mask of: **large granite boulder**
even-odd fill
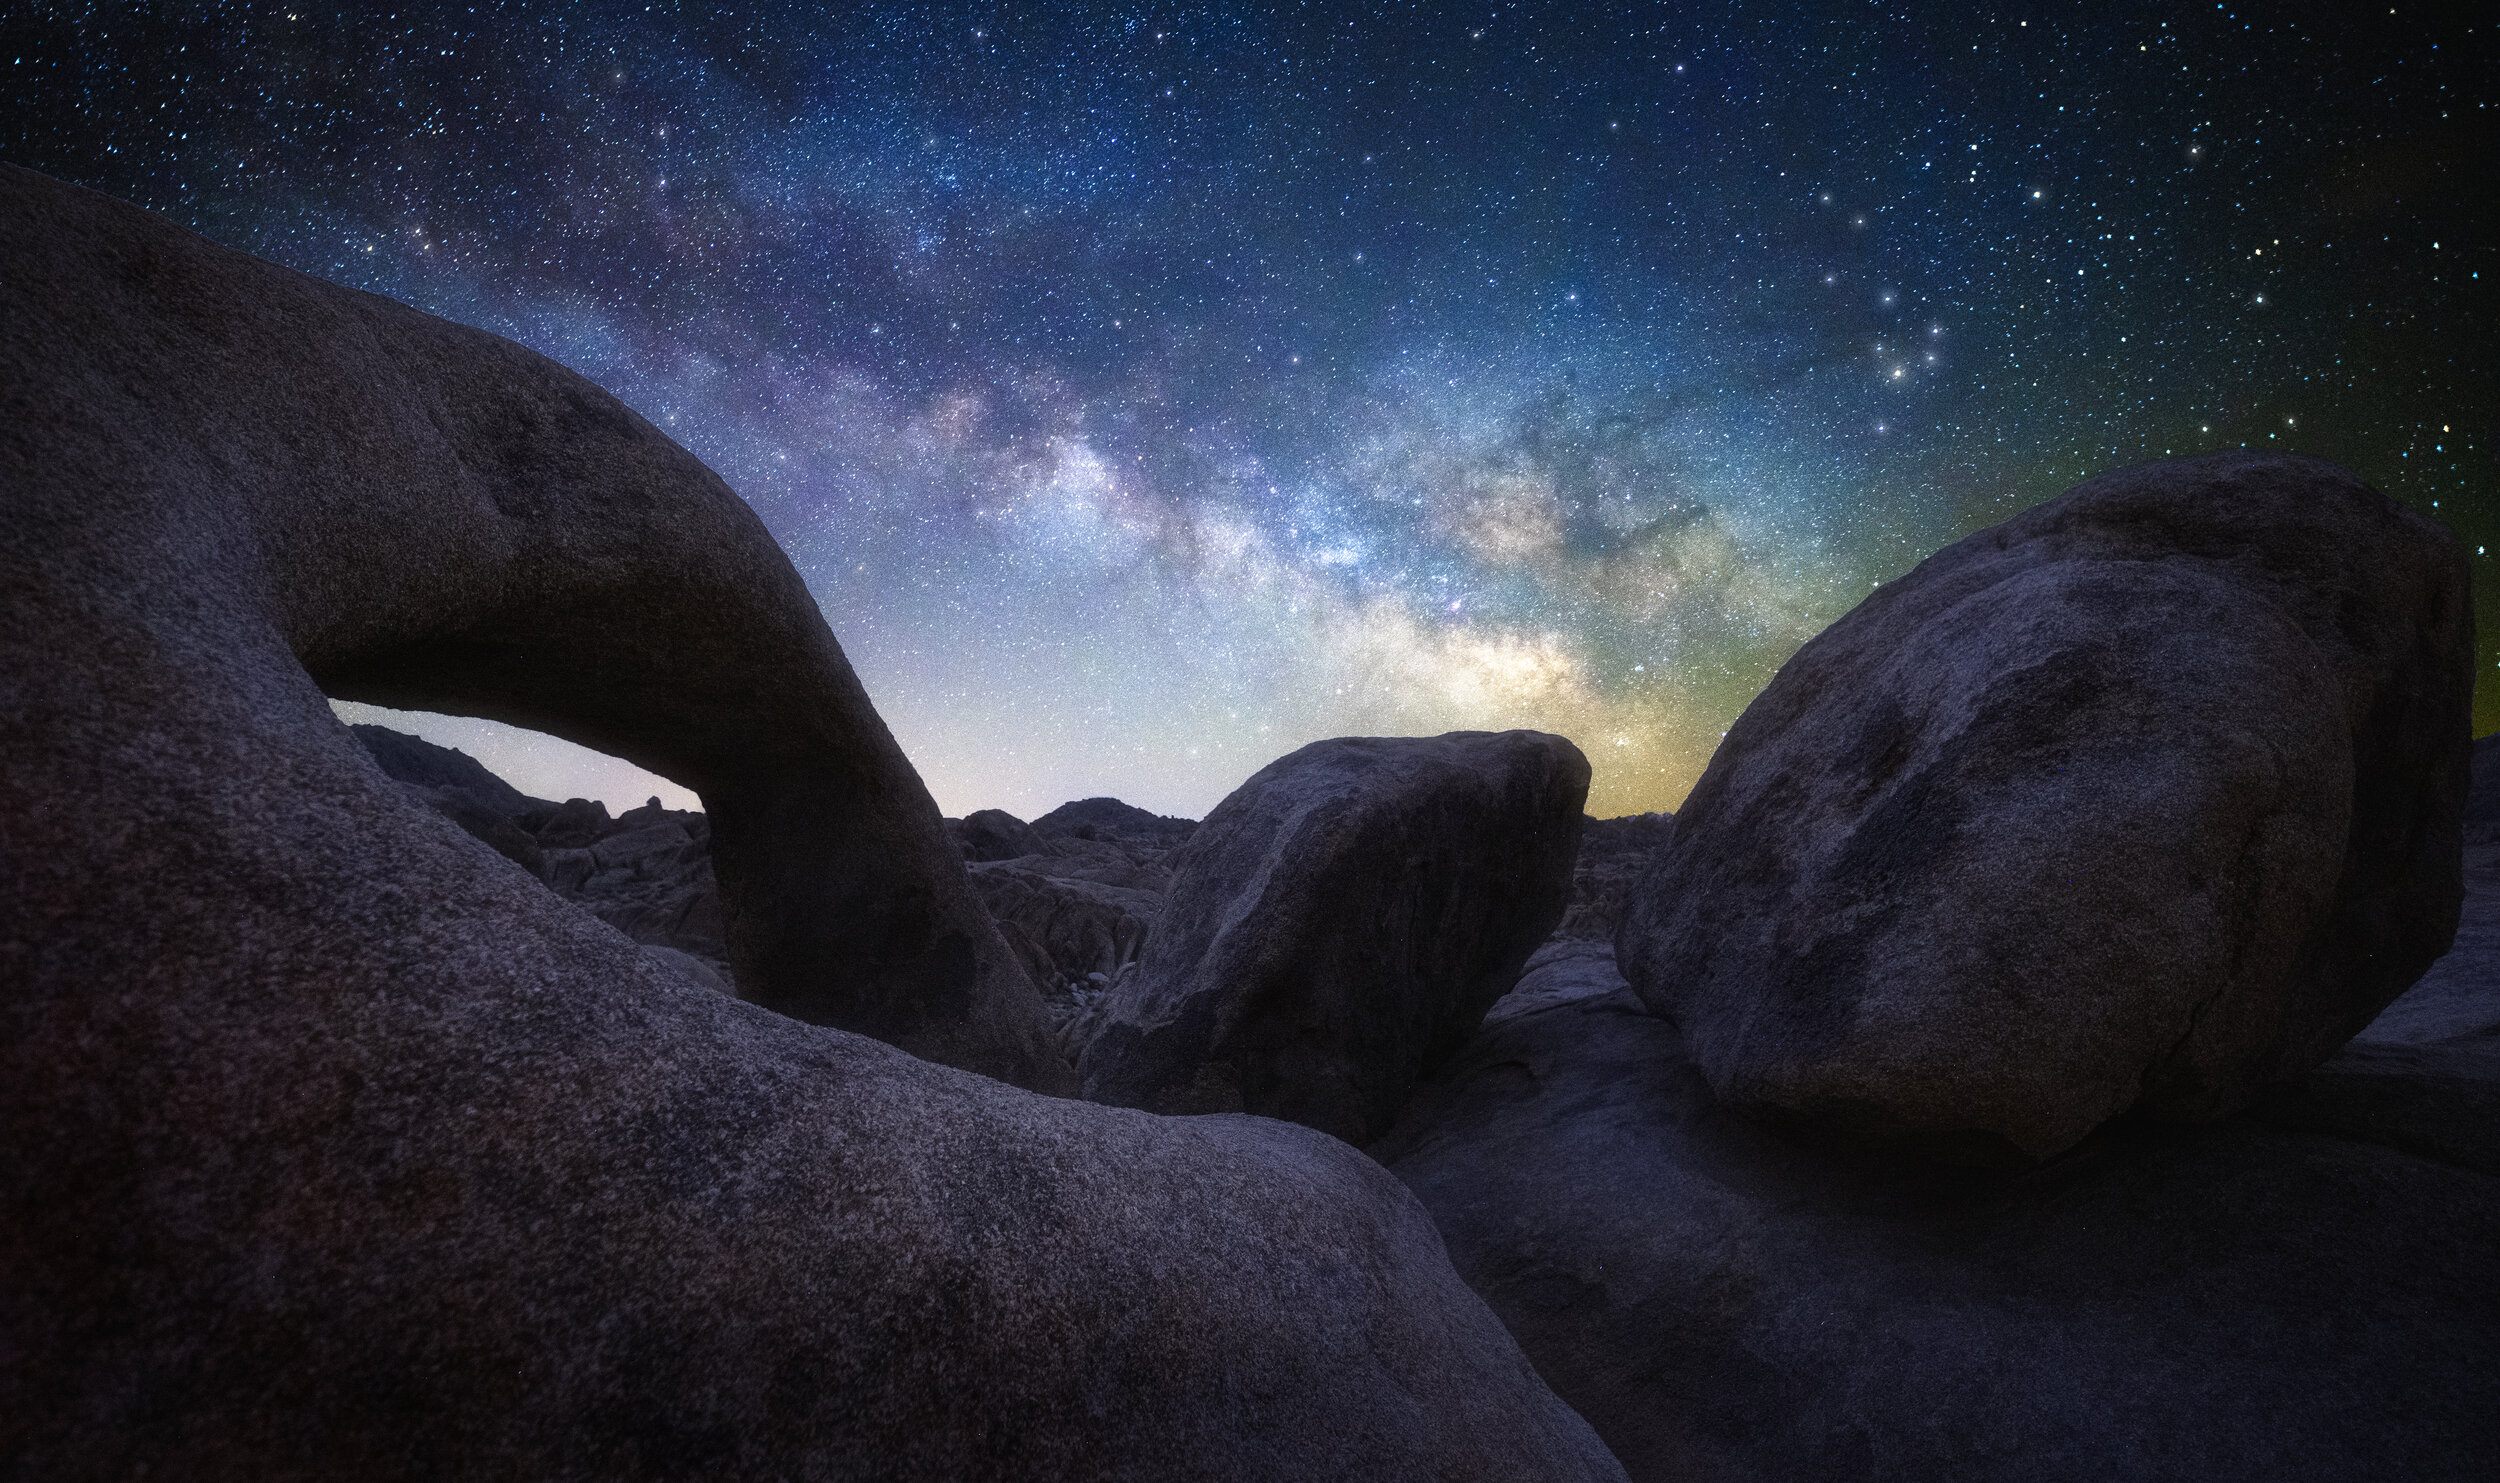
[[[1694,1060],[1722,1100],[1848,1142],[1898,1142],[1956,1160],[2013,1164],[2054,1154],[2130,1106],[2180,1119],[2216,1117],[2321,1062],[2438,958],[2455,928],[2473,648],[2466,565],[2452,537],[2328,463],[2234,452],[2113,472],[1935,555],[1806,644],[1738,721],[1689,798],[1617,937],[1625,972],[1649,1006],[1681,1024]]]
[[[2201,1123],[2122,1119],[2064,1157],[2015,1177],[1943,1166],[1914,1155],[1807,1145],[1721,1104],[1676,1032],[1590,956],[1600,945],[1564,942],[1489,1015],[1483,1033],[1419,1090],[1399,1127],[1371,1149],[1426,1202],[1460,1271],[1502,1317],[1547,1381],[1595,1426],[1635,1479],[1859,1483],[1953,1478],[2079,1483],[2117,1478],[2242,1483],[2337,1483],[2348,1478],[2485,1479],[2500,1444],[2500,1296],[2490,1257],[2500,1246],[2500,1054],[2360,1042],[2231,1119]],[[2500,1021],[2500,976],[2475,982],[2484,1022]],[[2500,871],[2484,915],[2500,918]]]
[[[1564,738],[1517,730],[1423,738],[1349,738],[1314,743],[1268,765],[1216,807],[1173,858],[1175,881],[1135,971],[1113,992],[1081,1054],[1080,1070],[1088,1099],[1173,1113],[1243,1110],[1299,1122],[1357,1142],[1385,1131],[1416,1077],[1457,1049],[1561,917],[1580,832],[1589,764]]]
[[[0,901],[0,1336],[0,1475],[30,1478],[637,1477],[1603,1479],[1621,1472],[1451,1272],[1421,1208],[1368,1159],[1310,1131],[1252,1118],[1165,1119],[1046,1097],[708,991],[556,895],[385,778],[331,713],[320,679],[385,702],[492,711],[635,759],[703,789],[741,980],[967,1063],[1030,1076],[1039,1000],[997,943],[927,800],[755,517],[700,465],[590,384],[508,343],[226,252],[124,204],[0,168]]]

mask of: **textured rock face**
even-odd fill
[[[1573,872],[1570,900],[1556,934],[1567,939],[1603,942],[1610,948],[1635,889],[1671,835],[1674,815],[1660,812],[1605,819],[1586,819],[1579,853]]]
[[[9,177],[12,326],[15,515],[24,540],[97,548],[95,583],[135,593],[148,550],[198,567],[119,618],[122,633],[183,621],[182,642],[274,643],[329,694],[401,708],[495,715],[629,759],[704,794],[733,963],[744,994],[781,1012],[874,1035],[922,1056],[1038,1087],[1068,1086],[1037,995],[979,908],[925,790],[876,715],[797,575],[744,504],[706,468],[592,385],[507,342],[262,266],[22,171]],[[186,594],[210,583],[249,584],[240,609],[181,619]],[[113,532],[101,511],[133,513]]]
[[[1065,1052],[1073,1063],[1094,1028],[1102,1000],[1134,967],[1164,900],[1158,892],[1051,874],[1054,857],[1040,856],[972,866],[973,883],[1042,991]]]
[[[2443,952],[2455,925],[2471,660],[2466,568],[2454,540],[2330,464],[2232,453],[2115,472],[1935,555],[1806,645],[1740,719],[1690,797],[1617,937],[1625,972],[1649,1006],[1682,1025],[1695,1061],[1724,1100],[1850,1141],[1902,1141],[1958,1161],[2015,1162],[2053,1154],[2130,1105],[2167,1117],[2210,1118],[2323,1061]]]
[[[2500,1444],[2500,1287],[2489,1275],[2500,1215],[2500,1040],[2472,1041],[2472,1024],[2500,1024],[2500,976],[2459,979],[2443,1010],[2402,1015],[2443,976],[2438,969],[2381,1018],[2449,1025],[2439,1040],[2397,1045],[2373,1027],[2320,1070],[2269,1091],[2250,1112],[2203,1124],[2126,1121],[2064,1158],[2010,1180],[1897,1154],[1819,1150],[1726,1110],[1676,1034],[1626,990],[1593,993],[1601,964],[1554,954],[1541,1006],[1523,983],[1372,1151],[1425,1200],[1461,1273],[1494,1306],[1547,1380],[1595,1426],[1635,1479],[1858,1483],[1973,1477],[2035,1483],[2161,1478],[2217,1483],[2333,1483],[2352,1478],[2484,1479]],[[2500,927],[2500,867],[2480,916]]]
[[[1306,1124],[1354,1141],[1384,1132],[1416,1077],[1460,1045],[1561,916],[1581,827],[1589,764],[1566,739],[1519,730],[1411,739],[1343,739],[1314,743],[1264,768],[1211,812],[1174,858],[1175,882],[1137,968],[1111,997],[1079,1063],[1087,1098],[1168,1113],[1247,1110]]]
[[[575,799],[561,805],[526,797],[464,753],[376,725],[350,727],[386,774],[415,790],[434,809],[637,942],[663,951],[661,960],[696,959],[708,984],[732,982],[718,886],[709,860],[709,821],[702,813],[664,810],[656,799],[613,820],[598,801]]]
[[[1114,798],[1098,797],[1064,803],[1035,821],[1033,827],[1041,835],[1119,842],[1168,849],[1186,842],[1197,827],[1195,821],[1154,814]]]
[[[450,789],[496,815],[516,821],[539,810],[552,810],[556,805],[529,797],[463,752],[378,725],[360,724],[348,728],[387,775],[403,783],[430,789]]]
[[[588,384],[509,344],[219,250],[130,207],[0,168],[0,901],[0,1271],[0,1472],[13,1477],[1044,1478],[1244,1478],[1614,1478],[1621,1472],[1451,1273],[1421,1209],[1368,1159],[1308,1131],[1244,1117],[1175,1121],[1040,1096],[710,992],[565,902],[381,775],[331,713],[315,675],[382,702],[492,711],[655,766],[704,790],[739,973],[803,998],[821,969],[859,978],[897,1036],[1016,1074],[1029,1035],[986,995],[998,945],[928,804],[754,517],[693,460]]]

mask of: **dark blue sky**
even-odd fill
[[[2500,53],[2489,32],[2399,7],[1957,7],[1737,5],[1246,9],[891,7],[827,18],[812,7],[21,8],[1,30],[0,157],[140,201],[235,247],[509,335],[596,378],[721,470],[789,548],[886,715],[950,812],[1107,792],[1194,815],[1270,757],[1319,735],[1533,725],[1572,735],[1597,764],[1596,813],[1675,805],[1732,717],[1802,639],[1932,549],[2106,467],[2246,443],[2334,456],[2479,544],[2496,544],[2489,197],[2500,176]],[[443,732],[526,779],[526,746]],[[2500,685],[2485,683],[2480,731],[2500,725]]]

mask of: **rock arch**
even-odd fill
[[[1040,1086],[1065,1084],[1030,988],[970,895],[929,801],[763,528],[717,477],[589,383],[509,343],[224,251],[130,206],[0,166],[0,1139],[8,1175],[0,1200],[0,1473],[117,1477],[174,1461],[190,1476],[1620,1477],[1448,1266],[1428,1219],[1386,1173],[1328,1138],[1251,1118],[1165,1119],[1039,1096],[934,1061]],[[501,716],[624,756],[702,791],[713,821],[740,979],[755,1000],[903,1046],[777,1016],[686,985],[383,780],[328,709],[325,694]]]

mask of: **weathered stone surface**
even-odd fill
[[[1001,924],[1014,923],[1031,934],[1050,964],[1048,977],[1038,981],[1046,993],[1091,974],[1114,975],[1136,959],[1161,908],[1163,898],[1155,892],[1050,875],[1034,867],[1048,864],[1047,856],[1024,860],[975,864],[970,873],[976,890]]]
[[[2472,651],[2465,562],[2448,534],[2322,461],[2235,453],[2113,472],[1935,555],[1808,643],[1738,721],[1688,800],[1617,938],[1626,974],[1650,1006],[1683,1026],[1694,1058],[1723,1100],[1849,1141],[1901,1141],[1959,1161],[2012,1162],[2052,1155],[2132,1105],[2166,1117],[2211,1118],[2322,1062],[2445,950],[2455,922]]]
[[[1674,815],[1658,812],[1604,819],[1585,819],[1579,854],[1575,862],[1569,902],[1556,934],[1563,938],[1604,942],[1609,950],[1635,888],[1671,835]]]
[[[1314,743],[1267,766],[1216,807],[1173,858],[1175,881],[1137,968],[1110,998],[1079,1062],[1087,1098],[1166,1112],[1245,1110],[1301,1122],[1355,1141],[1384,1132],[1416,1077],[1460,1045],[1561,916],[1589,777],[1587,760],[1564,738],[1517,730],[1423,738],[1350,738]]]
[[[703,794],[740,991],[781,1013],[866,1032],[925,1057],[1045,1088],[1072,1089],[1036,993],[981,910],[923,786],[873,710],[802,582],[744,503],[701,464],[597,388],[508,342],[273,269],[21,171],[11,178],[11,292],[41,307],[13,324],[8,349],[21,367],[57,363],[12,388],[26,475],[11,474],[20,523],[54,541],[110,542],[99,510],[146,510],[126,522],[201,570],[161,584],[157,607],[193,624],[181,593],[234,576],[245,544],[265,538],[261,625],[328,694],[397,708],[493,715],[631,760]],[[135,540],[97,556],[99,584],[148,560]],[[169,486],[192,492],[197,514],[160,511]],[[91,488],[84,508],[46,502],[81,479]]]
[[[1015,1072],[1021,1031],[974,1025],[998,944],[928,803],[753,515],[694,461],[589,384],[507,343],[220,250],[127,206],[0,168],[0,901],[0,1336],[0,1473],[19,1478],[1163,1478],[1610,1478],[1621,1472],[1450,1271],[1421,1209],[1368,1159],[1308,1131],[1253,1118],[1165,1119],[1040,1096],[699,988],[400,791],[332,716],[316,675],[383,702],[496,712],[681,776],[705,792],[742,981],[864,980],[897,1037]]]
[[[1494,1306],[1546,1378],[1641,1480],[1914,1480],[1979,1477],[2018,1483],[2096,1483],[2109,1478],[2318,1483],[2361,1477],[2480,1480],[2500,1447],[2500,1288],[2490,1273],[2500,1218],[2500,1054],[2356,1041],[2321,1069],[2264,1094],[2254,1110],[2207,1124],[2122,1119],[2067,1155],[2017,1177],[1950,1169],[1908,1154],[1820,1149],[1726,1109],[1683,1049],[1677,1030],[1625,990],[1498,1006],[1479,1036],[1417,1093],[1404,1119],[1373,1151],[1426,1202],[1462,1275]],[[1548,972],[1565,967],[1592,988],[1600,965],[1555,954]],[[2500,978],[2477,979],[2485,1016],[2500,1020]]]
[[[39,215],[14,214],[15,290],[45,305],[9,342],[22,363],[57,354],[51,379],[23,389],[27,458],[52,481],[92,480],[96,508],[148,507],[168,480],[203,490],[199,516],[152,514],[141,525],[203,564],[198,583],[228,576],[244,529],[274,530],[266,625],[329,694],[400,708],[494,715],[626,758],[703,793],[740,990],[782,1013],[866,1032],[929,1058],[1048,1088],[1070,1086],[1037,995],[979,908],[925,790],[873,711],[800,579],[744,504],[712,473],[601,391],[515,346],[367,297],[278,274],[189,238],[107,225],[92,202],[53,192]],[[82,540],[95,522],[44,507],[30,488],[23,517]],[[147,386],[116,384],[115,355],[156,355]],[[37,220],[93,247],[90,257],[40,240]],[[616,676],[629,659],[648,668],[629,682]],[[141,559],[116,550],[111,571]],[[311,387],[330,401],[307,412]]]
[[[2256,1106],[2270,1121],[2370,1140],[2500,1176],[2500,826],[2500,736],[2476,742],[2464,855],[2465,904],[2452,948],[2424,976],[2315,1073],[2267,1090]]]
[[[1564,1004],[1624,992],[1628,987],[1619,971],[1612,946],[1605,942],[1563,936],[1558,932],[1530,956],[1515,985],[1486,1012],[1481,1028],[1487,1030],[1511,1019]]]
[[[683,976],[698,986],[721,993],[734,995],[734,985],[722,975],[714,964],[701,957],[665,945],[645,944],[643,950],[650,958]]]
[[[615,830],[617,824],[601,801],[577,798],[568,800],[542,816],[539,810],[532,810],[521,821],[546,849],[585,849]]]

